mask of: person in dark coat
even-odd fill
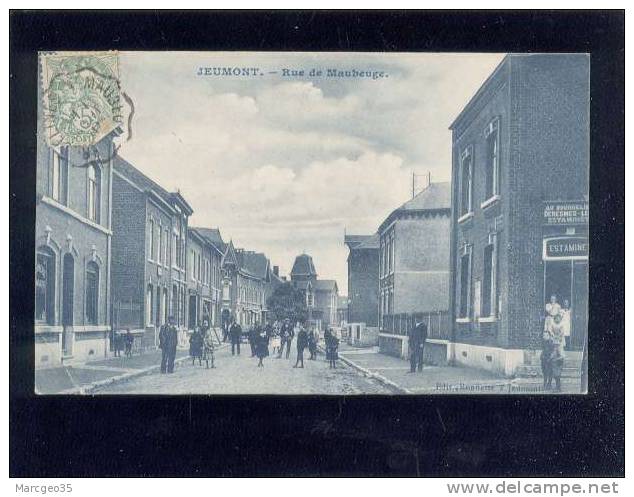
[[[202,365],[203,338],[203,336],[200,331],[198,327],[197,327],[192,334],[189,340],[190,346],[189,352],[192,359],[192,365],[194,365],[197,358],[199,361],[199,365]]]
[[[123,349],[123,336],[119,333],[115,331],[114,334],[113,342],[114,354],[115,357],[121,357],[121,352]]]
[[[551,388],[553,376],[552,371],[552,354],[554,350],[553,342],[549,338],[548,334],[545,331],[544,336],[542,343],[542,350],[540,358],[542,374],[543,376],[543,386],[544,390],[548,390]]]
[[[159,335],[159,347],[162,351],[161,368],[161,373],[173,373],[176,350],[178,339],[177,331],[174,325],[174,317],[170,316],[167,323],[162,326]]]
[[[229,333],[231,341],[231,347],[232,355],[235,355],[237,349],[237,355],[240,355],[240,342],[242,333],[242,329],[240,325],[239,325],[234,319],[229,328]]]
[[[308,334],[308,347],[310,354],[309,360],[314,360],[316,359],[317,347],[317,343],[316,332],[315,330],[311,330]]]
[[[248,340],[250,347],[251,353],[251,357],[256,357],[256,350],[257,344],[259,339],[260,329],[259,325],[255,324],[250,327],[248,334]]]
[[[297,359],[294,368],[297,368],[299,363],[301,362],[301,366],[298,367],[304,368],[303,358],[303,354],[304,350],[308,344],[308,335],[306,331],[303,326],[299,325],[299,330],[297,334]]]
[[[269,343],[269,338],[265,330],[262,329],[256,338],[256,354],[259,360],[258,367],[264,367],[263,359],[269,355],[268,345]]]
[[[125,346],[125,353],[126,357],[131,357],[132,355],[132,347],[134,340],[134,338],[129,329],[127,327],[125,337],[123,337],[124,342]]]
[[[424,347],[427,336],[427,326],[421,322],[416,324],[410,331],[408,335],[409,339],[410,365],[410,373],[418,372],[422,372],[423,365],[422,363],[423,359]]]
[[[329,368],[336,368],[336,362],[338,358],[338,349],[339,341],[337,337],[331,334],[330,334],[327,341],[326,346],[326,351],[327,359],[329,362]]]

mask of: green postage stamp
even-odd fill
[[[73,146],[86,146],[93,145],[122,123],[123,118],[119,77],[118,52],[59,52],[41,55],[43,79],[43,98],[44,120],[46,128],[46,138],[49,145],[54,146],[68,145]]]

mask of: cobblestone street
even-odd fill
[[[270,356],[265,359],[263,368],[257,368],[257,358],[251,358],[248,344],[242,344],[240,356],[232,356],[230,347],[224,347],[216,352],[216,369],[210,369],[197,365],[193,366],[190,360],[177,364],[173,375],[154,373],[107,386],[94,391],[95,394],[284,394],[312,394],[335,395],[364,394],[384,394],[397,393],[375,380],[366,378],[355,370],[339,361],[337,370],[329,369],[323,354],[318,354],[316,361],[307,360],[308,352],[304,354],[304,369],[293,368],[296,358],[296,350],[293,346],[289,359]]]

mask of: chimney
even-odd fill
[[[279,278],[279,266],[275,265],[273,267],[273,271],[274,275],[278,276]]]

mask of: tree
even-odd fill
[[[304,293],[296,289],[291,283],[285,282],[276,288],[274,292],[267,300],[267,307],[272,318],[279,321],[289,318],[292,322],[299,321],[306,321],[308,314]]]

